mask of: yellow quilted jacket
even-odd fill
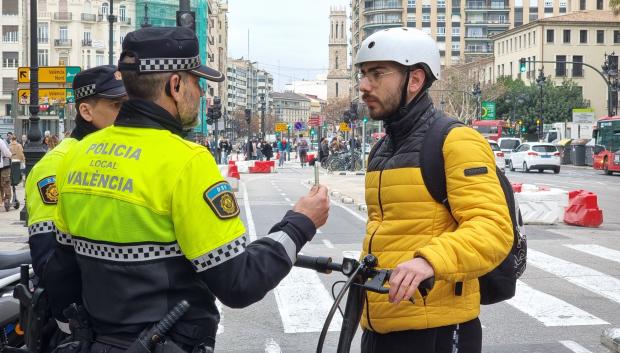
[[[387,125],[387,135],[371,153],[366,180],[365,196],[368,209],[368,219],[362,254],[371,253],[378,257],[380,268],[392,268],[417,256],[425,258],[435,270],[436,284],[424,300],[416,290],[415,305],[406,300],[397,305],[388,302],[388,295],[369,292],[362,320],[362,327],[381,333],[415,329],[424,329],[460,323],[476,318],[480,310],[478,278],[491,270],[504,260],[510,250],[513,241],[512,228],[507,204],[496,174],[494,157],[487,141],[476,131],[467,127],[456,127],[450,131],[443,146],[448,196],[453,215],[441,204],[435,202],[425,187],[419,166],[420,150],[425,133],[436,114],[429,97],[423,96],[405,117]],[[488,173],[465,176],[465,170],[486,167]],[[462,282],[462,293],[455,290],[456,282]]]

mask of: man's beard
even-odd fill
[[[398,111],[400,103],[400,98],[395,98],[399,95],[388,95],[388,98],[379,105],[379,107],[384,109],[379,112],[373,113],[373,111],[369,109],[369,114],[372,120],[377,121],[387,121]],[[373,100],[378,101],[378,99],[373,96]]]
[[[184,130],[190,129],[198,126],[199,121],[198,116],[198,111],[194,107],[186,106],[178,106],[179,121],[180,120]],[[194,101],[189,96],[188,102]]]

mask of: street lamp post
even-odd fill
[[[521,93],[521,95],[509,97],[505,99],[505,103],[512,104],[511,109],[511,114],[510,119],[511,117],[511,123],[517,122],[516,121],[516,106],[518,102],[518,104],[522,104],[526,101],[524,101],[524,97]]]
[[[110,12],[108,16],[109,26],[109,65],[115,65],[113,56],[114,57],[113,53],[114,51],[113,46],[114,44],[113,25],[116,20],[116,18],[113,14],[113,12],[114,0],[110,0],[110,9],[109,7]]]
[[[476,98],[476,110],[475,119],[473,120],[477,120],[480,118],[481,104],[480,100],[481,98],[481,94],[480,83],[478,82],[473,85],[472,95]]]
[[[603,75],[607,78],[608,92],[608,116],[613,116],[618,114],[618,92],[620,89],[620,85],[618,71],[618,56],[613,52],[610,54],[605,53],[605,58],[604,62],[602,66],[602,71]]]
[[[265,140],[266,137],[265,132],[265,114],[266,104],[265,99],[265,95],[264,93],[260,95],[261,111],[261,136],[262,140]]]
[[[537,78],[536,79],[536,83],[539,85],[540,89],[540,122],[537,126],[537,135],[540,140],[542,137],[542,127],[544,123],[543,98],[543,87],[546,81],[546,78],[544,74],[543,68],[542,68],[540,69],[539,70],[539,74]]]

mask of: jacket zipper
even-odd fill
[[[381,198],[381,182],[383,170],[381,170],[380,173],[378,187],[378,201],[381,214],[381,221],[383,221],[384,214],[383,212]],[[376,332],[372,325],[370,318],[370,310],[369,303],[367,295],[365,299],[367,321],[372,331]],[[377,230],[375,228],[375,230],[371,236],[369,243],[368,253],[372,255],[372,241]]]

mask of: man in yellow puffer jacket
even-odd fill
[[[355,60],[358,69],[359,87],[372,119],[384,121],[387,135],[373,148],[369,158],[366,180],[366,202],[368,206],[368,221],[363,250],[378,257],[380,268],[393,268],[388,295],[369,293],[362,319],[362,353],[384,352],[451,353],[481,353],[480,295],[477,278],[491,271],[507,257],[513,243],[512,225],[506,200],[495,171],[494,157],[486,140],[474,130],[463,126],[450,129],[443,146],[448,196],[451,212],[445,206],[434,201],[424,184],[420,168],[420,150],[429,125],[439,117],[426,90],[440,77],[440,56],[436,43],[424,32],[411,28],[393,28],[372,34],[362,44]],[[433,275],[435,279],[434,288],[423,298],[417,290],[419,283]]]

